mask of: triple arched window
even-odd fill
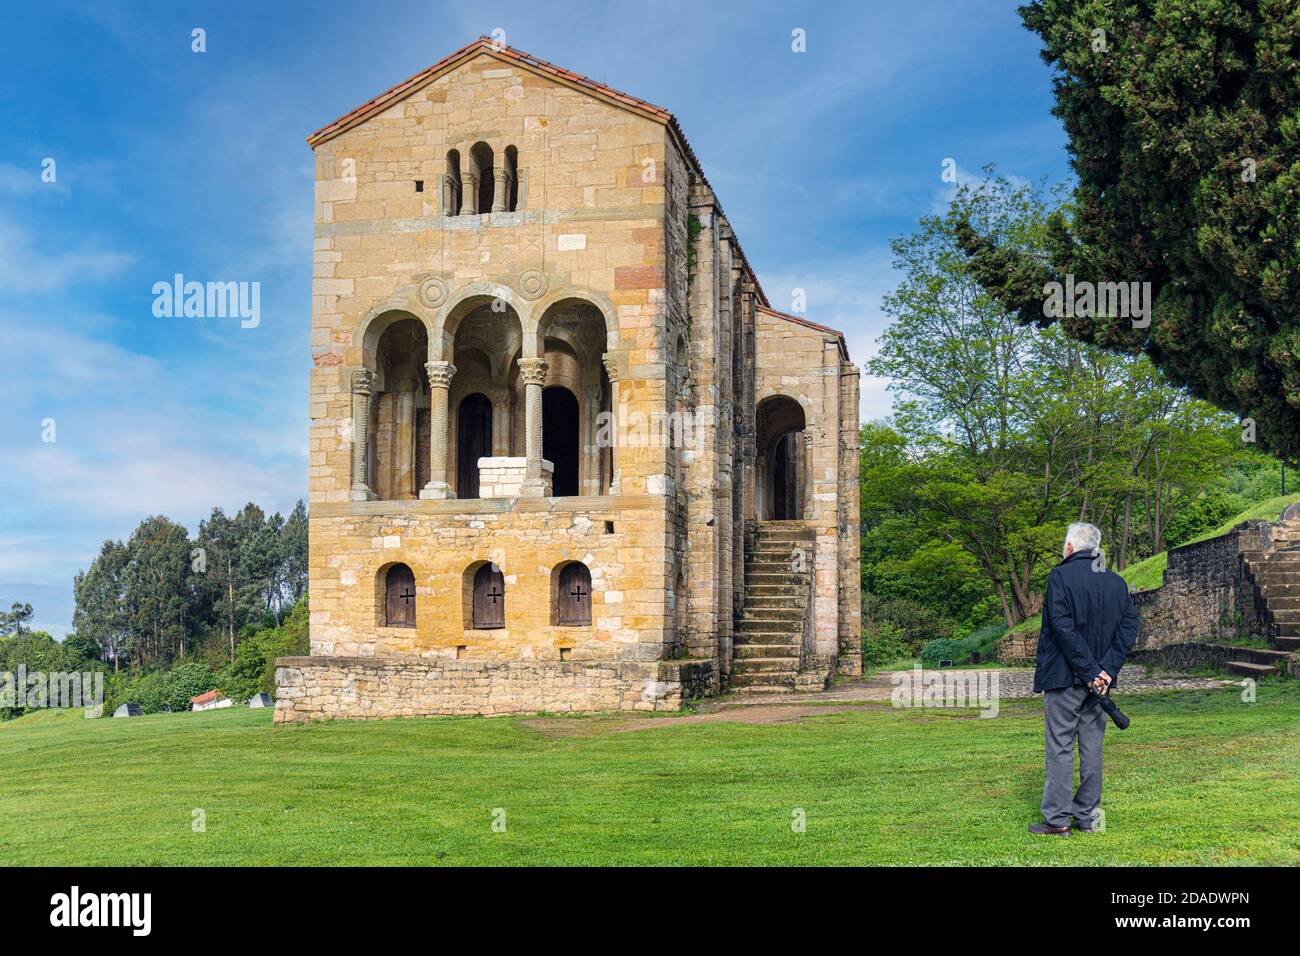
[[[471,565],[464,573],[467,629],[482,630],[503,629],[506,625],[506,581],[502,570],[495,563],[483,561]],[[582,561],[567,561],[556,566],[552,573],[551,624],[558,626],[589,626],[592,622],[592,581],[590,569]],[[388,627],[416,628],[416,598],[415,577],[410,566],[396,562],[383,570],[380,576],[382,598],[381,623]]]
[[[519,206],[518,151],[514,145],[507,146],[501,156],[497,156],[489,144],[481,141],[476,143],[463,155],[459,149],[449,149],[446,159],[446,170],[443,177],[442,206],[444,215],[476,215],[499,212],[517,211]]]

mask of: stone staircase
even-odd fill
[[[1245,552],[1244,557],[1255,586],[1256,598],[1266,609],[1273,622],[1273,632],[1270,636],[1271,649],[1234,648],[1235,655],[1241,659],[1228,661],[1224,666],[1229,672],[1243,676],[1273,676],[1290,667],[1294,673],[1300,651],[1300,519],[1284,519],[1273,526],[1272,535],[1273,547],[1267,551]]]
[[[748,694],[789,693],[795,691],[803,657],[805,622],[808,614],[813,559],[814,531],[799,521],[765,521],[757,523],[754,548],[746,557],[744,613],[736,622],[733,659],[729,685],[732,690]],[[796,548],[802,551],[803,559],[799,560]]]

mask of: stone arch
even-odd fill
[[[802,438],[809,424],[804,404],[788,394],[772,393],[757,402],[756,419],[756,502],[759,520],[797,520],[806,517],[810,462]]]
[[[405,319],[416,319],[425,325],[431,347],[434,340],[435,317],[420,303],[417,294],[398,293],[371,308],[354,325],[350,340],[349,365],[364,366],[372,371],[376,370],[375,358],[380,337],[389,326]]]
[[[532,314],[538,317],[539,321],[532,326],[532,334],[537,337],[533,345],[537,350],[534,354],[540,355],[544,346],[543,339],[546,331],[541,321],[553,307],[567,300],[573,300],[595,307],[601,314],[604,321],[606,336],[606,352],[619,348],[619,326],[616,308],[608,297],[599,291],[583,288],[569,286],[554,291],[542,297],[532,304]]]
[[[464,318],[481,306],[499,299],[512,309],[520,324],[524,357],[535,357],[538,353],[530,350],[530,344],[536,341],[536,331],[531,304],[507,285],[479,280],[460,287],[450,294],[432,319],[430,335],[430,361],[449,360],[456,330]]]

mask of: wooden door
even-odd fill
[[[504,628],[504,578],[502,572],[496,569],[490,564],[484,564],[476,573],[474,578],[472,602],[473,628],[478,629],[491,629]]]
[[[398,564],[390,568],[386,577],[385,623],[388,627],[415,627],[415,580],[412,570],[404,564]]]
[[[478,458],[492,456],[492,425],[493,411],[491,402],[486,396],[476,393],[464,398],[459,407],[456,441],[457,453],[456,478],[458,498],[478,498],[480,494]]]
[[[582,626],[591,624],[591,582],[589,569],[581,562],[574,562],[562,567],[559,577],[559,592],[557,596],[557,624],[567,626]]]

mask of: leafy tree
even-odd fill
[[[1167,523],[1243,452],[1228,417],[1165,383],[1144,358],[1107,353],[1069,339],[1058,329],[1026,326],[983,288],[957,242],[961,229],[972,223],[1030,254],[1043,246],[1050,217],[1042,191],[990,178],[975,188],[960,188],[947,215],[923,218],[918,232],[893,243],[902,280],[883,305],[893,319],[868,370],[893,381],[895,436],[866,436],[873,460],[864,462],[864,554],[876,545],[874,521],[887,531],[905,527],[913,537],[911,558],[960,554],[983,577],[1009,627],[1039,611],[1043,578],[1058,556],[1065,524],[1086,519],[1111,530],[1126,561],[1135,521],[1146,520],[1150,551],[1162,550]],[[877,559],[863,575],[871,587],[890,587],[887,562]]]
[[[1037,0],[1019,9],[1024,25],[1044,41],[1043,59],[1055,69],[1055,113],[1064,125],[1077,182],[1071,206],[1051,214],[1041,250],[1029,250],[994,224],[963,220],[957,232],[979,280],[1023,323],[1041,326],[1057,320],[1072,338],[1111,349],[1146,353],[1171,382],[1220,407],[1254,420],[1260,445],[1292,460],[1300,454],[1300,86],[1300,7],[1291,0],[1207,2],[1196,0]],[[1152,306],[1149,329],[1113,308],[1100,315],[1044,315],[1045,286],[1067,281],[1150,283]]]
[[[209,667],[198,661],[190,660],[181,663],[163,674],[161,681],[160,696],[162,703],[171,707],[173,711],[189,710],[192,698],[217,688],[217,679]]]

